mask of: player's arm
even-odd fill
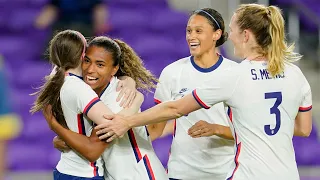
[[[50,127],[67,145],[79,153],[84,157],[91,162],[93,162],[97,160],[108,146],[109,144],[103,141],[100,141],[94,129],[90,137],[85,136],[72,131],[65,128],[61,125],[60,125],[56,119],[52,114],[50,105],[48,105],[45,109],[43,113],[48,123],[51,124]]]
[[[196,123],[190,128],[189,127],[188,133],[191,137],[196,138],[203,137],[207,137],[215,135],[225,139],[234,140],[231,130],[229,126],[225,126],[218,124],[213,124],[203,120],[201,120]],[[227,110],[228,117],[231,121],[232,119],[232,114],[231,109],[232,108],[228,107],[228,112]]]
[[[159,82],[157,85],[156,92],[155,90],[154,100],[155,104],[158,104],[162,102],[167,101],[171,99],[171,93],[172,81],[173,79],[171,75],[171,71],[172,71],[170,66],[167,66],[161,73],[161,74],[159,78]],[[169,122],[167,127],[166,125],[167,123],[166,121],[164,122],[156,123],[148,125],[147,127],[150,137],[152,141],[162,136],[164,132],[165,128],[170,126],[170,124]],[[169,132],[165,132],[166,134],[171,133]],[[167,128],[167,130],[170,130],[170,128]],[[172,131],[171,134],[173,132],[173,128],[172,127]]]
[[[121,76],[117,78],[121,81],[119,81],[117,87],[117,92],[120,91],[119,95],[117,97],[117,102],[121,100],[120,106],[126,108],[131,106],[135,97],[137,92],[136,87],[136,83],[131,77],[125,76]]]
[[[74,81],[73,83],[65,87],[61,92],[62,99],[64,99],[68,101],[69,102],[75,102],[76,108],[78,113],[82,113],[86,116],[97,125],[101,124],[106,121],[108,121],[102,116],[105,115],[114,115],[114,113],[104,104],[101,101],[98,96],[92,89],[89,85],[85,84],[83,81],[79,82],[80,81]]]
[[[136,95],[133,101],[131,106],[128,108],[123,109],[118,113],[116,113],[124,116],[129,116],[134,114],[138,112],[139,111],[142,104],[144,100],[144,96],[141,92],[137,91],[136,90]]]
[[[310,86],[308,82],[304,76],[303,77],[304,84],[302,87],[302,100],[299,109],[299,111],[296,117],[295,121],[294,132],[294,136],[298,136],[307,137],[310,135],[312,128],[312,94]]]
[[[312,113],[310,109],[309,111],[305,112],[299,112],[297,116],[296,116],[294,128],[294,136],[308,137],[310,135],[312,128]]]
[[[151,108],[143,112],[135,114],[135,115],[127,117],[119,116],[120,115],[112,116],[106,116],[107,119],[111,119],[112,120],[97,126],[94,128],[100,130],[96,133],[99,135],[99,139],[105,139],[109,142],[118,137],[122,137],[128,130],[134,127],[142,126],[150,124],[158,123],[167,121],[171,119],[175,119],[180,117],[193,111],[200,109],[201,107],[197,102],[193,96],[190,94],[185,96],[181,99],[174,101],[165,102]],[[185,106],[186,103],[189,106]]]
[[[60,138],[66,142],[66,144],[79,153],[84,157],[91,162],[93,162],[97,160],[108,146],[110,145],[104,141],[100,141],[100,140],[96,134],[97,130],[93,130],[90,137],[85,136],[64,128],[58,123],[57,122],[55,118],[52,114],[48,114],[52,111],[46,111],[45,114],[47,121],[51,121],[52,126],[51,127],[51,128]],[[123,115],[131,115],[137,112],[139,109],[143,101],[143,95],[139,92],[133,102],[132,106],[130,108],[123,110],[119,113]]]
[[[178,118],[189,113],[199,109],[202,107],[207,109],[211,106],[220,102],[226,102],[227,104],[235,89],[238,83],[239,77],[240,77],[238,73],[239,72],[233,73],[230,68],[230,73],[224,73],[216,79],[219,83],[206,83],[204,87],[195,90],[190,94],[185,96],[181,99],[178,100],[161,103],[141,113],[139,113],[129,117],[113,116],[108,116],[107,118],[112,120],[97,126],[96,129],[100,129],[97,133],[102,136],[99,136],[100,139],[108,139],[107,141],[109,142],[116,138],[120,136],[120,137],[131,128],[145,125],[155,123],[164,122],[169,120]]]
[[[195,138],[204,137],[209,137],[215,135],[225,139],[234,140],[230,127],[217,124],[212,124],[202,120],[201,120],[196,123],[188,130],[188,133],[191,137]]]

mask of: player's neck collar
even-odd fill
[[[110,84],[110,81],[107,85],[102,91],[99,96],[99,98],[102,96]]]
[[[219,58],[217,62],[212,66],[208,68],[203,68],[199,66],[195,63],[194,56],[191,56],[190,59],[191,63],[195,69],[199,71],[199,72],[206,73],[211,72],[218,68],[221,64],[223,61],[223,56],[221,55],[219,55]]]
[[[69,72],[66,74],[69,76],[73,76],[77,77],[82,80],[83,80],[83,77],[77,75]]]

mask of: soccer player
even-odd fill
[[[86,40],[81,33],[71,30],[65,30],[54,36],[50,43],[49,52],[50,60],[56,67],[56,72],[47,78],[47,81],[36,94],[39,94],[30,112],[36,112],[44,109],[49,103],[52,107],[52,112],[61,125],[75,132],[82,134],[91,135],[92,123],[99,124],[106,120],[102,117],[104,113],[113,114],[109,108],[102,103],[96,93],[92,90],[90,86],[83,82],[82,77],[81,62],[85,56],[86,44],[87,46]],[[95,162],[90,162],[84,159],[74,151],[69,151],[71,152],[61,154],[61,158],[54,172],[54,179],[104,179],[103,174],[102,161],[100,158]],[[84,116],[90,117],[90,120],[84,120]],[[52,124],[48,125],[52,128]]]
[[[234,152],[233,148],[234,144],[233,138],[229,126],[227,112],[223,103],[219,103],[208,109],[201,109],[199,110],[174,120],[174,128],[173,137],[168,164],[168,174],[170,179],[200,179],[204,180],[209,179],[224,180],[232,163]],[[161,74],[160,79],[155,94],[155,102],[158,103],[180,99],[186,95],[191,94],[193,89],[204,84],[204,82],[218,76],[219,72],[236,64],[235,62],[225,58],[217,53],[216,48],[222,45],[227,39],[228,34],[225,31],[224,21],[219,12],[210,8],[205,8],[193,12],[189,19],[186,29],[186,40],[189,46],[191,56],[183,58],[165,67]],[[219,134],[213,134],[217,136],[204,137],[200,139],[194,139],[188,135],[188,129],[200,120],[202,120],[219,127],[223,133]],[[157,124],[149,125],[148,130],[153,140],[161,135],[167,122]]]
[[[298,180],[299,178],[292,141],[293,135],[302,136],[309,136],[312,125],[311,113],[312,105],[311,90],[308,82],[299,68],[290,62],[301,59],[301,55],[293,52],[294,45],[288,46],[285,40],[284,20],[280,9],[274,6],[268,6],[253,4],[243,4],[237,9],[230,22],[230,39],[234,45],[234,52],[236,56],[245,59],[240,65],[227,69],[218,76],[206,82],[204,87],[195,89],[191,95],[187,95],[179,100],[163,103],[136,115],[125,117],[116,115],[106,117],[113,120],[96,127],[99,134],[108,133],[99,137],[103,139],[110,137],[108,141],[112,140],[125,132],[132,127],[159,122],[180,117],[200,108],[208,108],[219,102],[223,102],[230,106],[232,110],[233,133],[236,143],[236,152],[234,160],[234,165],[226,178],[230,180],[240,180],[257,179],[261,180],[276,179],[283,179]]]
[[[155,153],[152,146],[147,129],[143,127],[132,128],[125,136],[112,144],[109,144],[104,141],[100,141],[94,130],[90,138],[84,135],[78,134],[64,128],[56,122],[55,118],[49,112],[46,116],[47,120],[54,123],[53,129],[69,146],[91,162],[95,161],[101,156],[104,161],[105,173],[105,179],[152,179],[167,180],[168,178],[164,168]],[[123,109],[116,100],[118,93],[115,89],[119,80],[115,76],[128,76],[133,78],[137,83],[138,89],[149,91],[154,87],[157,80],[143,65],[142,61],[136,54],[133,49],[124,42],[117,40],[113,40],[107,37],[95,37],[89,44],[82,66],[84,81],[91,86],[99,96],[103,103],[109,107],[114,113],[118,113]],[[64,144],[55,138],[55,146],[61,148],[58,144]],[[137,106],[135,113],[139,110],[142,100],[137,104],[131,106]],[[68,150],[62,147],[63,151]]]

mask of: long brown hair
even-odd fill
[[[150,71],[145,68],[142,60],[129,45],[122,41],[118,39],[112,39],[108,37],[104,36],[96,37],[89,42],[88,46],[95,46],[104,48],[107,51],[111,53],[114,61],[113,66],[119,65],[119,69],[115,75],[116,76],[128,76],[132,78],[136,81],[137,87],[138,89],[147,91],[151,92],[156,86],[158,80]]]
[[[253,4],[243,4],[236,10],[237,20],[240,30],[250,29],[255,36],[258,45],[260,46],[255,49],[261,54],[267,57],[268,61],[268,70],[271,75],[274,76],[283,72],[285,63],[300,60],[302,56],[300,54],[293,52],[294,48],[294,44],[288,45],[285,39],[285,35],[284,20],[281,11],[278,7],[274,6],[269,6],[267,7],[263,5]]]
[[[52,64],[56,66],[56,72],[51,76],[46,76],[45,78],[46,82],[39,88],[40,90],[31,95],[37,95],[36,101],[34,102],[33,106],[29,112],[34,113],[43,110],[46,105],[50,104],[52,107],[52,113],[59,123],[65,127],[68,128],[64,117],[61,105],[60,96],[60,91],[63,84],[64,83],[65,73],[67,70],[75,68],[79,66],[81,62],[80,60],[83,54],[85,48],[82,36],[79,32],[71,30],[67,30],[57,33],[50,42],[49,51],[49,59]]]

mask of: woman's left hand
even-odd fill
[[[126,108],[130,107],[136,95],[136,82],[130,77],[126,77],[120,78],[121,79],[118,84],[117,87],[117,91],[121,91],[120,92],[117,98],[117,102],[121,100],[120,105],[121,107]]]

